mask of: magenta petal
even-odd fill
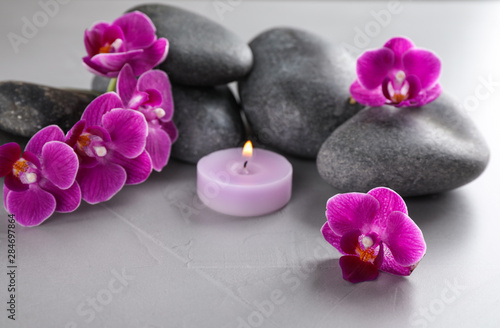
[[[125,183],[126,179],[126,173],[124,168],[119,165],[111,163],[102,162],[93,168],[81,168],[78,173],[77,180],[80,186],[83,199],[90,204],[94,204],[108,200],[121,190]]]
[[[126,185],[131,185],[138,184],[144,182],[148,178],[152,171],[152,164],[151,159],[148,153],[145,150],[142,154],[135,158],[131,159],[126,158],[116,152],[113,153],[111,160],[112,162],[121,166],[125,169],[127,176]]]
[[[148,98],[146,102],[144,102],[144,105],[149,106],[155,108],[160,107],[163,102],[162,101],[162,96],[160,92],[158,90],[154,89],[149,89],[145,91],[148,95]]]
[[[383,255],[383,261],[379,268],[381,271],[393,274],[395,275],[406,276],[410,275],[416,264],[411,266],[403,266],[396,262],[389,248],[384,246],[383,250],[384,254]],[[383,244],[381,243],[381,248]]]
[[[403,68],[402,61],[401,61],[403,54],[414,47],[412,41],[407,38],[401,37],[396,37],[391,39],[385,43],[384,47],[392,50],[395,56],[394,67],[395,70],[402,70]]]
[[[123,32],[128,50],[149,47],[156,39],[156,34],[155,36],[156,29],[150,18],[141,12],[135,11],[123,15],[114,21],[112,25],[119,26]]]
[[[332,230],[338,235],[342,235],[353,230],[359,230],[363,233],[367,233],[370,232],[371,225],[379,208],[379,204],[377,200],[370,195],[359,193],[348,193],[346,194],[338,194],[334,196],[327,201],[327,209],[326,214],[328,222]]]
[[[442,93],[442,89],[439,83],[435,84],[431,89],[423,90],[421,91],[419,96],[415,99],[411,99],[409,103],[410,106],[422,106],[429,103],[433,101]]]
[[[79,165],[77,156],[73,149],[65,143],[57,141],[52,141],[45,144],[42,149],[42,171],[44,176],[60,189],[67,189],[74,183]]]
[[[117,77],[122,67],[127,63],[131,63],[134,58],[142,58],[143,51],[145,50],[139,49],[125,52],[109,53],[104,53],[98,54],[90,58],[86,57],[83,59],[85,64],[102,75],[109,77]]]
[[[417,98],[422,89],[422,87],[420,81],[418,77],[414,75],[410,75],[406,77],[406,81],[408,82],[409,87],[408,96],[409,100]]]
[[[80,135],[81,135],[85,128],[86,124],[86,122],[82,120],[79,120],[68,132],[65,141],[70,147],[74,147],[76,144]]]
[[[155,69],[157,70],[152,70],[145,73],[140,76],[138,80],[137,89],[140,91],[145,91],[149,89],[166,90],[170,91],[171,87],[167,74],[163,71]]]
[[[93,126],[86,128],[85,132],[87,132],[91,134],[99,137],[106,143],[111,141],[111,137],[107,130],[104,128],[100,126]]]
[[[418,105],[424,105],[433,101],[442,93],[442,89],[440,84],[438,83],[435,85],[430,89],[426,90],[426,101]]]
[[[55,211],[60,212],[67,213],[72,212],[78,208],[80,204],[81,200],[81,191],[79,186],[77,182],[74,182],[72,186],[64,190],[57,187],[49,181],[45,179],[40,186],[43,189],[47,191],[53,195],[56,201],[56,206]]]
[[[18,178],[14,176],[15,175],[11,173],[7,175],[6,175],[4,179],[4,183],[7,188],[13,191],[20,192],[21,192],[25,191],[29,189],[29,185],[27,184],[23,184]]]
[[[74,151],[77,153],[79,160],[79,168],[91,168],[96,166],[99,162],[97,158],[88,156],[83,152],[79,150]]]
[[[177,140],[178,136],[178,131],[173,121],[170,121],[166,122],[161,122],[162,129],[167,132],[167,133],[169,136],[172,143],[172,144]]]
[[[21,155],[21,148],[17,143],[11,142],[0,146],[0,177],[3,177],[7,175],[12,172],[13,166],[16,161],[20,159]]]
[[[384,261],[384,256],[385,252],[384,243],[380,242],[382,243],[379,243],[379,251],[376,258],[375,257],[374,264],[375,266],[380,269]]]
[[[84,41],[87,53],[90,57],[98,53],[103,42],[103,35],[105,30],[109,27],[109,23],[105,22],[96,22],[89,30],[85,30],[84,35]]]
[[[394,64],[394,54],[392,50],[385,48],[367,51],[358,58],[356,69],[359,82],[364,87],[368,89],[374,89],[380,86],[391,70]]]
[[[121,39],[123,42],[124,38],[124,34],[121,28],[118,26],[112,24],[109,27],[104,30],[102,37],[102,41],[101,46],[103,46],[107,44],[113,44],[113,42],[117,39]]]
[[[335,234],[331,229],[327,221],[325,223],[321,229],[321,231],[326,241],[329,243],[334,247],[340,252],[345,255],[342,251],[340,246],[340,242],[341,236]]]
[[[383,241],[390,250],[396,262],[403,266],[408,266],[419,262],[424,255],[426,250],[426,246],[422,232],[416,224],[405,213],[395,211],[389,215],[387,228],[384,236]]]
[[[432,87],[437,81],[440,75],[441,63],[438,57],[430,51],[421,49],[412,49],[405,53],[402,59],[403,64],[406,75],[415,75],[419,78],[422,88],[425,89]]]
[[[86,120],[86,126],[102,126],[102,119],[103,115],[115,108],[122,108],[122,101],[116,93],[112,92],[108,92],[98,97],[91,102],[85,110],[82,116],[82,120]]]
[[[166,73],[160,70],[152,70],[147,72],[140,76],[138,82],[137,86],[138,90],[143,91],[147,90],[152,89],[158,90],[161,94],[162,99],[162,103],[157,107],[161,107],[165,112],[165,116],[161,119],[164,121],[170,121],[173,115],[174,110],[174,106],[171,89],[171,85],[168,77]]]
[[[380,230],[377,229],[379,233],[383,233],[383,229],[387,226],[387,221],[390,213],[394,211],[398,211],[406,214],[408,213],[406,205],[403,199],[394,191],[388,188],[384,187],[378,187],[370,190],[367,194],[372,196],[377,199],[380,205],[379,210],[378,210],[374,221],[375,225],[379,227]]]
[[[384,105],[388,102],[382,91],[381,86],[375,89],[369,90],[360,85],[357,80],[351,85],[350,90],[351,96],[359,103],[363,105],[371,106],[376,107]]]
[[[343,235],[340,241],[340,246],[342,250],[345,254],[356,255],[356,249],[359,244],[359,243],[358,239],[361,234],[362,233],[358,230],[354,230],[352,231],[347,233]]]
[[[152,127],[150,126],[145,148],[151,157],[152,163],[154,169],[159,172],[167,165],[170,155],[172,143],[169,136],[160,126],[156,126]]]
[[[357,283],[367,281],[375,280],[379,275],[379,271],[376,266],[368,262],[361,261],[357,256],[348,256],[343,256],[339,259],[339,263],[341,267],[344,279],[352,283]]]
[[[111,78],[117,77],[119,71],[109,71],[111,70],[105,68],[100,65],[96,64],[92,61],[92,57],[88,56],[82,58],[82,63],[85,68],[91,73],[97,75],[106,77]]]
[[[84,36],[84,43],[87,53],[89,57],[94,55],[98,53],[99,51],[99,47],[101,36],[99,33],[96,33],[92,31],[86,30],[85,29]],[[97,37],[100,40],[96,42]]]
[[[44,128],[36,133],[29,141],[25,149],[27,151],[31,152],[37,156],[40,157],[42,153],[42,149],[44,145],[48,142],[53,141],[58,141],[63,142],[65,141],[65,137],[64,133],[60,127],[55,125],[51,125]]]
[[[134,110],[122,109],[114,110],[104,115],[102,121],[103,126],[108,132],[111,138],[115,150],[128,158],[133,158],[138,156],[144,151],[146,144],[146,138],[148,135],[148,130],[147,123],[142,113]]]
[[[169,45],[168,41],[164,38],[160,38],[153,43],[150,47],[144,49],[144,52],[138,56],[132,58],[128,61],[131,65],[133,69],[136,76],[138,76],[150,70],[164,61],[167,55]]]
[[[148,101],[149,97],[148,93],[144,92],[140,92],[136,91],[131,98],[126,107],[126,108],[131,109],[137,109],[142,105],[143,105]]]
[[[128,108],[128,104],[130,101],[136,89],[137,84],[137,80],[134,75],[133,71],[130,65],[126,64],[120,72],[118,76],[116,90],[123,103],[123,108]]]
[[[382,83],[382,92],[385,98],[390,101],[392,102],[391,96],[389,91],[388,88],[389,84],[392,83],[389,77],[386,77]]]
[[[6,205],[6,200],[8,195],[11,191],[4,183],[3,190],[3,196],[4,206],[6,206],[5,203]]]
[[[48,192],[43,190],[36,185],[31,185],[29,189],[22,192],[10,191],[6,200],[6,207],[9,213],[14,214],[17,222],[24,226],[37,226],[53,214],[56,207],[56,201],[53,195]]]
[[[41,168],[41,164],[38,157],[36,155],[29,151],[25,151],[23,154],[22,158],[23,158],[35,165],[37,168]]]

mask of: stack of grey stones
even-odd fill
[[[179,131],[179,137],[172,150],[172,157],[194,164],[203,156],[217,150],[239,146],[249,137],[258,145],[287,155],[316,160],[319,174],[339,192],[365,192],[374,187],[385,186],[393,189],[404,196],[424,195],[453,189],[472,181],[484,171],[489,159],[489,150],[482,136],[469,118],[452,98],[444,94],[435,101],[420,108],[365,107],[350,100],[349,87],[355,79],[355,59],[341,47],[327,42],[314,34],[293,28],[275,28],[264,32],[254,38],[248,45],[233,33],[217,23],[199,15],[169,5],[147,4],[130,9],[141,11],[150,17],[157,29],[157,36],[168,38],[170,46],[167,58],[159,67],[170,77],[175,107],[174,119]],[[101,92],[106,89],[108,80],[100,77],[93,80],[93,89]],[[5,129],[5,111],[0,103],[0,127]],[[227,85],[236,82],[239,90],[231,90]]]

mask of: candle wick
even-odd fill
[[[249,160],[245,161],[243,166],[244,168],[245,170],[248,163],[248,161]]]

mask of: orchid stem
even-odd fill
[[[111,79],[108,85],[107,92],[110,92],[115,91],[117,82],[117,78],[111,78]]]

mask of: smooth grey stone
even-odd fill
[[[179,136],[172,148],[172,157],[191,163],[195,163],[202,157],[217,150],[240,146],[244,136],[244,130],[239,107],[233,95],[227,86],[207,87],[191,87],[172,84],[172,90],[175,108],[173,120],[179,130]]]
[[[238,84],[243,109],[256,136],[263,143],[290,154],[308,158],[315,158],[321,145],[338,126],[357,113],[363,107],[358,104],[350,104],[349,87],[355,79],[355,61],[342,47],[329,44],[315,35],[308,32],[291,28],[275,28],[258,35],[250,44],[254,57],[254,65],[250,74]]]
[[[391,188],[403,196],[413,196],[437,193],[459,187],[477,178],[485,169],[489,160],[489,149],[482,136],[471,120],[453,100],[445,95],[441,95],[436,101],[419,108],[396,108],[391,106],[369,107],[363,110],[332,133],[322,146],[318,155],[317,164],[320,175],[330,184],[340,191],[347,192],[366,192],[374,187],[383,186]]]
[[[5,144],[7,143],[14,142],[18,143],[21,147],[21,149],[24,149],[30,138],[18,136],[1,130],[0,131],[0,146]]]
[[[221,25],[207,18],[174,6],[158,4],[148,4],[135,7],[128,11],[138,10],[150,17],[157,29],[157,36],[166,38],[169,42],[169,52],[165,61],[158,66],[167,72],[171,81],[179,84],[195,86],[209,86],[225,84],[240,79],[248,73],[252,65],[252,53],[248,45],[232,32]]]
[[[44,127],[53,124],[60,126],[66,132],[79,120],[83,112],[87,106],[97,95],[90,92],[71,90],[64,90],[41,85],[23,82],[11,81],[0,82],[0,129],[13,134],[26,137],[30,137]]]

